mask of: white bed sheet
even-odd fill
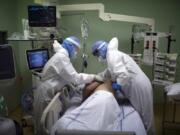
[[[78,101],[80,101],[80,99],[76,97],[75,103],[77,103],[75,105],[70,107],[67,111],[55,124],[52,129],[51,134],[52,135],[54,135],[56,130],[89,130],[100,131],[98,130],[105,131],[132,131],[136,132],[136,135],[146,135],[146,132],[144,126],[140,117],[138,113],[131,106],[123,105],[119,106],[114,97],[112,94],[106,91],[98,91],[94,93],[86,100],[80,106],[76,107],[78,105]]]

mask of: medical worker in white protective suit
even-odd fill
[[[139,113],[142,119],[148,134],[152,134],[151,135],[155,133],[154,128],[154,123],[153,104],[152,87],[150,81],[143,71],[140,68],[130,56],[118,50],[118,39],[116,38],[112,38],[110,42],[108,43],[104,41],[97,41],[93,44],[92,48],[92,52],[94,56],[97,56],[99,61],[102,62],[107,63],[107,69],[103,72],[99,74],[102,78],[106,79],[111,78],[112,82],[113,80],[112,86],[114,90],[118,90],[122,92],[126,98],[128,98],[133,106]]]
[[[94,80],[96,75],[89,74],[77,73],[72,64],[70,60],[70,58],[75,58],[77,53],[80,48],[80,43],[79,39],[73,36],[70,36],[65,39],[61,45],[55,40],[53,45],[55,53],[47,63],[43,69],[41,81],[35,92],[34,105],[34,114],[35,114],[37,134],[42,134],[42,131],[39,126],[40,126],[40,119],[43,111],[47,105],[53,97],[57,91],[61,90],[65,85],[70,83],[79,84],[89,83],[93,81]]]

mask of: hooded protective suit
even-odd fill
[[[86,74],[82,73],[77,73],[72,64],[70,61],[69,55],[67,50],[62,47],[56,40],[53,45],[54,47],[55,52],[56,52],[46,64],[44,68],[43,67],[42,78],[37,88],[34,92],[34,112],[36,123],[35,121],[37,132],[37,134],[40,135],[42,134],[42,129],[40,129],[40,122],[41,116],[43,111],[47,105],[51,100],[57,91],[61,90],[65,85],[70,83],[81,84],[93,82],[95,75]]]
[[[102,77],[106,79],[110,78],[113,80],[111,81],[116,81],[120,86],[121,84],[121,90],[124,94],[126,98],[128,98],[133,106],[139,113],[142,118],[143,122],[148,133],[149,134],[153,134],[155,133],[154,128],[154,123],[153,104],[152,87],[149,79],[148,78],[140,68],[130,56],[120,51],[118,51],[118,40],[117,38],[113,38],[109,43],[107,47],[107,51],[106,58],[108,67],[105,71],[99,74]]]

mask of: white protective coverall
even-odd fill
[[[99,74],[99,75],[105,79],[111,78],[113,82],[114,81],[121,85],[122,89],[122,93],[124,93],[124,96],[129,99],[134,108],[138,111],[142,119],[148,134],[154,134],[154,124],[153,103],[153,99],[151,82],[145,74],[130,56],[120,51],[118,51],[118,39],[116,38],[112,38],[112,39],[109,43],[107,48],[107,52],[106,56],[108,68],[103,72]]]
[[[37,88],[34,92],[34,112],[36,123],[35,121],[37,131],[37,135],[42,134],[42,130],[40,128],[40,122],[41,116],[43,111],[47,105],[51,100],[54,96],[56,92],[60,90],[67,84],[71,83],[80,84],[89,83],[93,81],[94,79],[94,75],[92,74],[77,73],[72,64],[70,61],[70,59],[67,51],[60,45],[59,46],[59,47],[54,48],[56,52],[46,64],[43,70],[42,74],[42,78]]]

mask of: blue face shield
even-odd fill
[[[67,41],[64,41],[62,45],[64,49],[65,48],[67,50],[70,58],[76,58],[77,53],[76,48],[75,46]]]
[[[104,41],[97,41],[97,43],[96,41],[92,47],[92,52],[94,56],[100,57],[104,59],[106,59],[107,47],[108,43]]]
[[[68,37],[64,40],[62,44],[63,48],[64,48],[68,51],[69,57],[74,59],[75,58],[76,58],[78,52],[77,51],[79,48],[80,50],[80,40],[78,38],[74,36],[69,36],[71,37]]]
[[[104,59],[106,59],[107,48],[107,44],[106,44],[100,49],[99,50],[99,55]]]

